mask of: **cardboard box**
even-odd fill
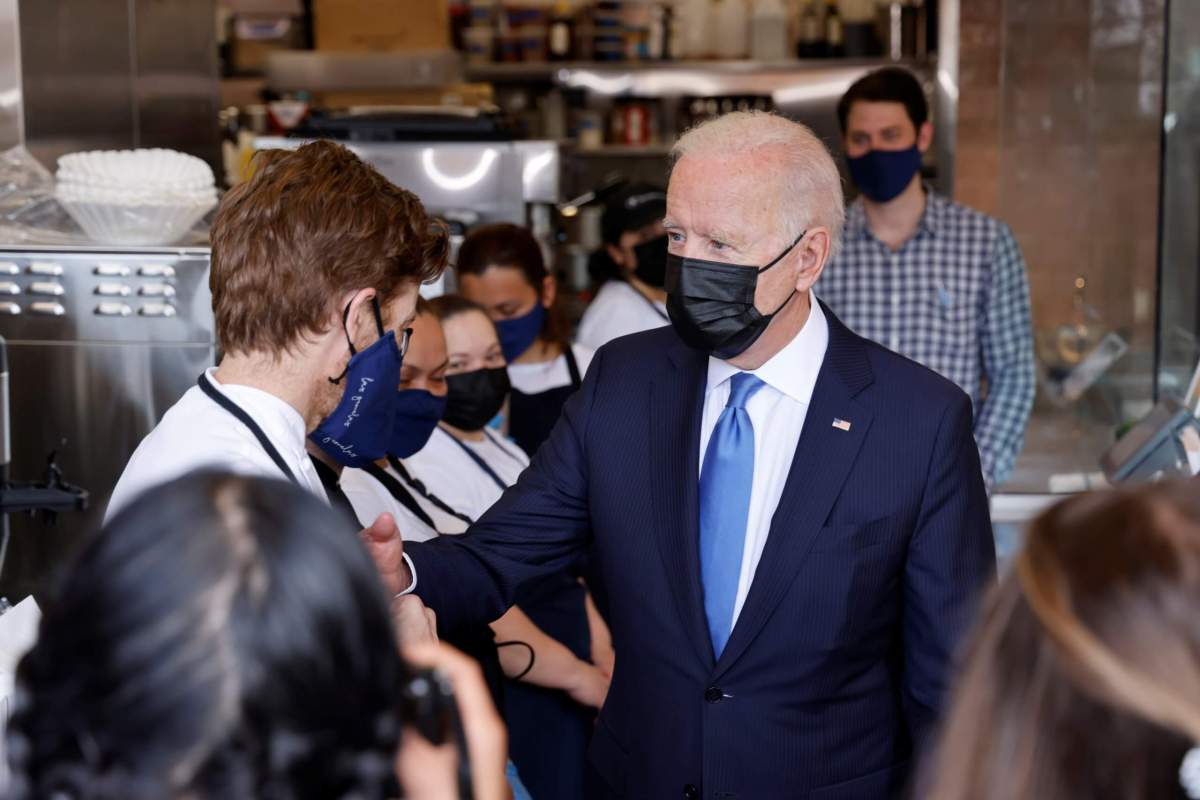
[[[315,45],[317,49],[355,52],[439,49],[450,47],[450,21],[447,0],[313,0]]]
[[[237,17],[234,23],[234,34],[230,42],[230,65],[232,73],[238,75],[260,75],[264,73],[268,58],[272,53],[299,49],[304,46],[303,27],[299,18],[279,17]]]

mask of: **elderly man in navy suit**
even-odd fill
[[[940,376],[849,331],[809,291],[837,248],[844,212],[840,179],[830,154],[806,127],[777,116],[736,112],[692,129],[676,144],[667,202],[669,312],[673,326],[616,340],[598,351],[582,387],[523,477],[466,535],[406,546],[407,564],[396,540],[370,542],[384,576],[397,591],[414,587],[445,629],[491,621],[508,609],[517,590],[572,564],[588,550],[602,582],[617,659],[610,692],[599,719],[590,752],[599,797],[745,800],[886,798],[899,794],[943,707],[957,645],[996,563],[968,396]]]

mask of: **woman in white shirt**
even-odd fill
[[[503,424],[509,435],[530,457],[546,438],[560,415],[563,404],[580,385],[592,357],[592,349],[569,343],[568,323],[557,303],[557,283],[546,267],[539,242],[526,228],[510,224],[493,224],[472,230],[459,249],[455,270],[463,296],[483,307],[495,324],[513,388]]]
[[[515,482],[529,461],[520,449],[487,426],[509,395],[509,381],[496,329],[483,309],[463,297],[452,295],[434,299],[428,305],[441,320],[449,354],[445,379],[449,389],[443,421],[424,449],[404,462],[415,478],[455,510],[477,518],[498,500],[506,488]],[[587,748],[592,725],[593,711],[580,705],[567,693],[511,680],[505,691],[506,717],[510,729],[511,755],[534,798],[583,798]],[[517,597],[518,608],[587,669],[600,671],[589,661],[601,665],[605,675],[610,675],[613,661],[610,636],[577,576],[563,572]]]
[[[613,339],[670,324],[666,308],[665,273],[668,240],[662,222],[665,213],[665,194],[662,189],[648,184],[628,183],[615,189],[607,197],[601,225],[605,246],[593,256],[597,261],[608,262],[608,269],[593,269],[593,277],[602,284],[596,296],[585,312],[577,333],[577,342],[595,350]]]

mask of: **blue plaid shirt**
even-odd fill
[[[956,383],[971,397],[975,411],[975,435],[988,488],[998,486],[1010,473],[1022,443],[1036,388],[1030,301],[1024,261],[1010,229],[1001,222],[928,191],[926,207],[915,234],[895,253],[871,234],[861,199],[848,208],[841,252],[826,268],[814,292],[854,331],[927,366]]]

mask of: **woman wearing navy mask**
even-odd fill
[[[431,314],[426,302],[422,300],[418,302],[408,351],[401,366],[394,421],[383,457],[358,469],[346,469],[339,484],[360,519],[375,510],[391,513],[406,540],[423,541],[442,533],[462,533],[467,528],[464,518],[430,500],[414,483],[402,461],[424,447],[444,412],[447,392],[445,379],[446,359],[445,341],[437,318]]]
[[[564,572],[539,583],[536,589],[519,595],[516,607],[492,627],[501,639],[527,639],[528,633],[520,625],[536,625],[545,638],[535,645],[535,669],[522,680],[510,680],[505,687],[506,720],[509,726],[511,755],[534,798],[582,798],[587,749],[594,714],[606,693],[614,659],[609,633],[578,577]],[[448,392],[444,418],[426,446],[403,464],[430,493],[455,510],[476,520],[515,482],[529,462],[522,451],[487,426],[507,400],[510,384],[497,331],[483,308],[460,296],[450,295],[433,299],[428,307],[441,320],[449,357],[445,376]],[[528,619],[512,620],[514,611]]]
[[[458,253],[456,272],[462,295],[483,307],[497,327],[513,388],[504,422],[509,435],[530,457],[534,454],[556,423],[564,403],[580,385],[592,357],[591,349],[568,343],[568,324],[556,304],[557,286],[554,278],[548,271],[538,242],[526,228],[509,224],[496,224],[477,228],[467,236]]]

